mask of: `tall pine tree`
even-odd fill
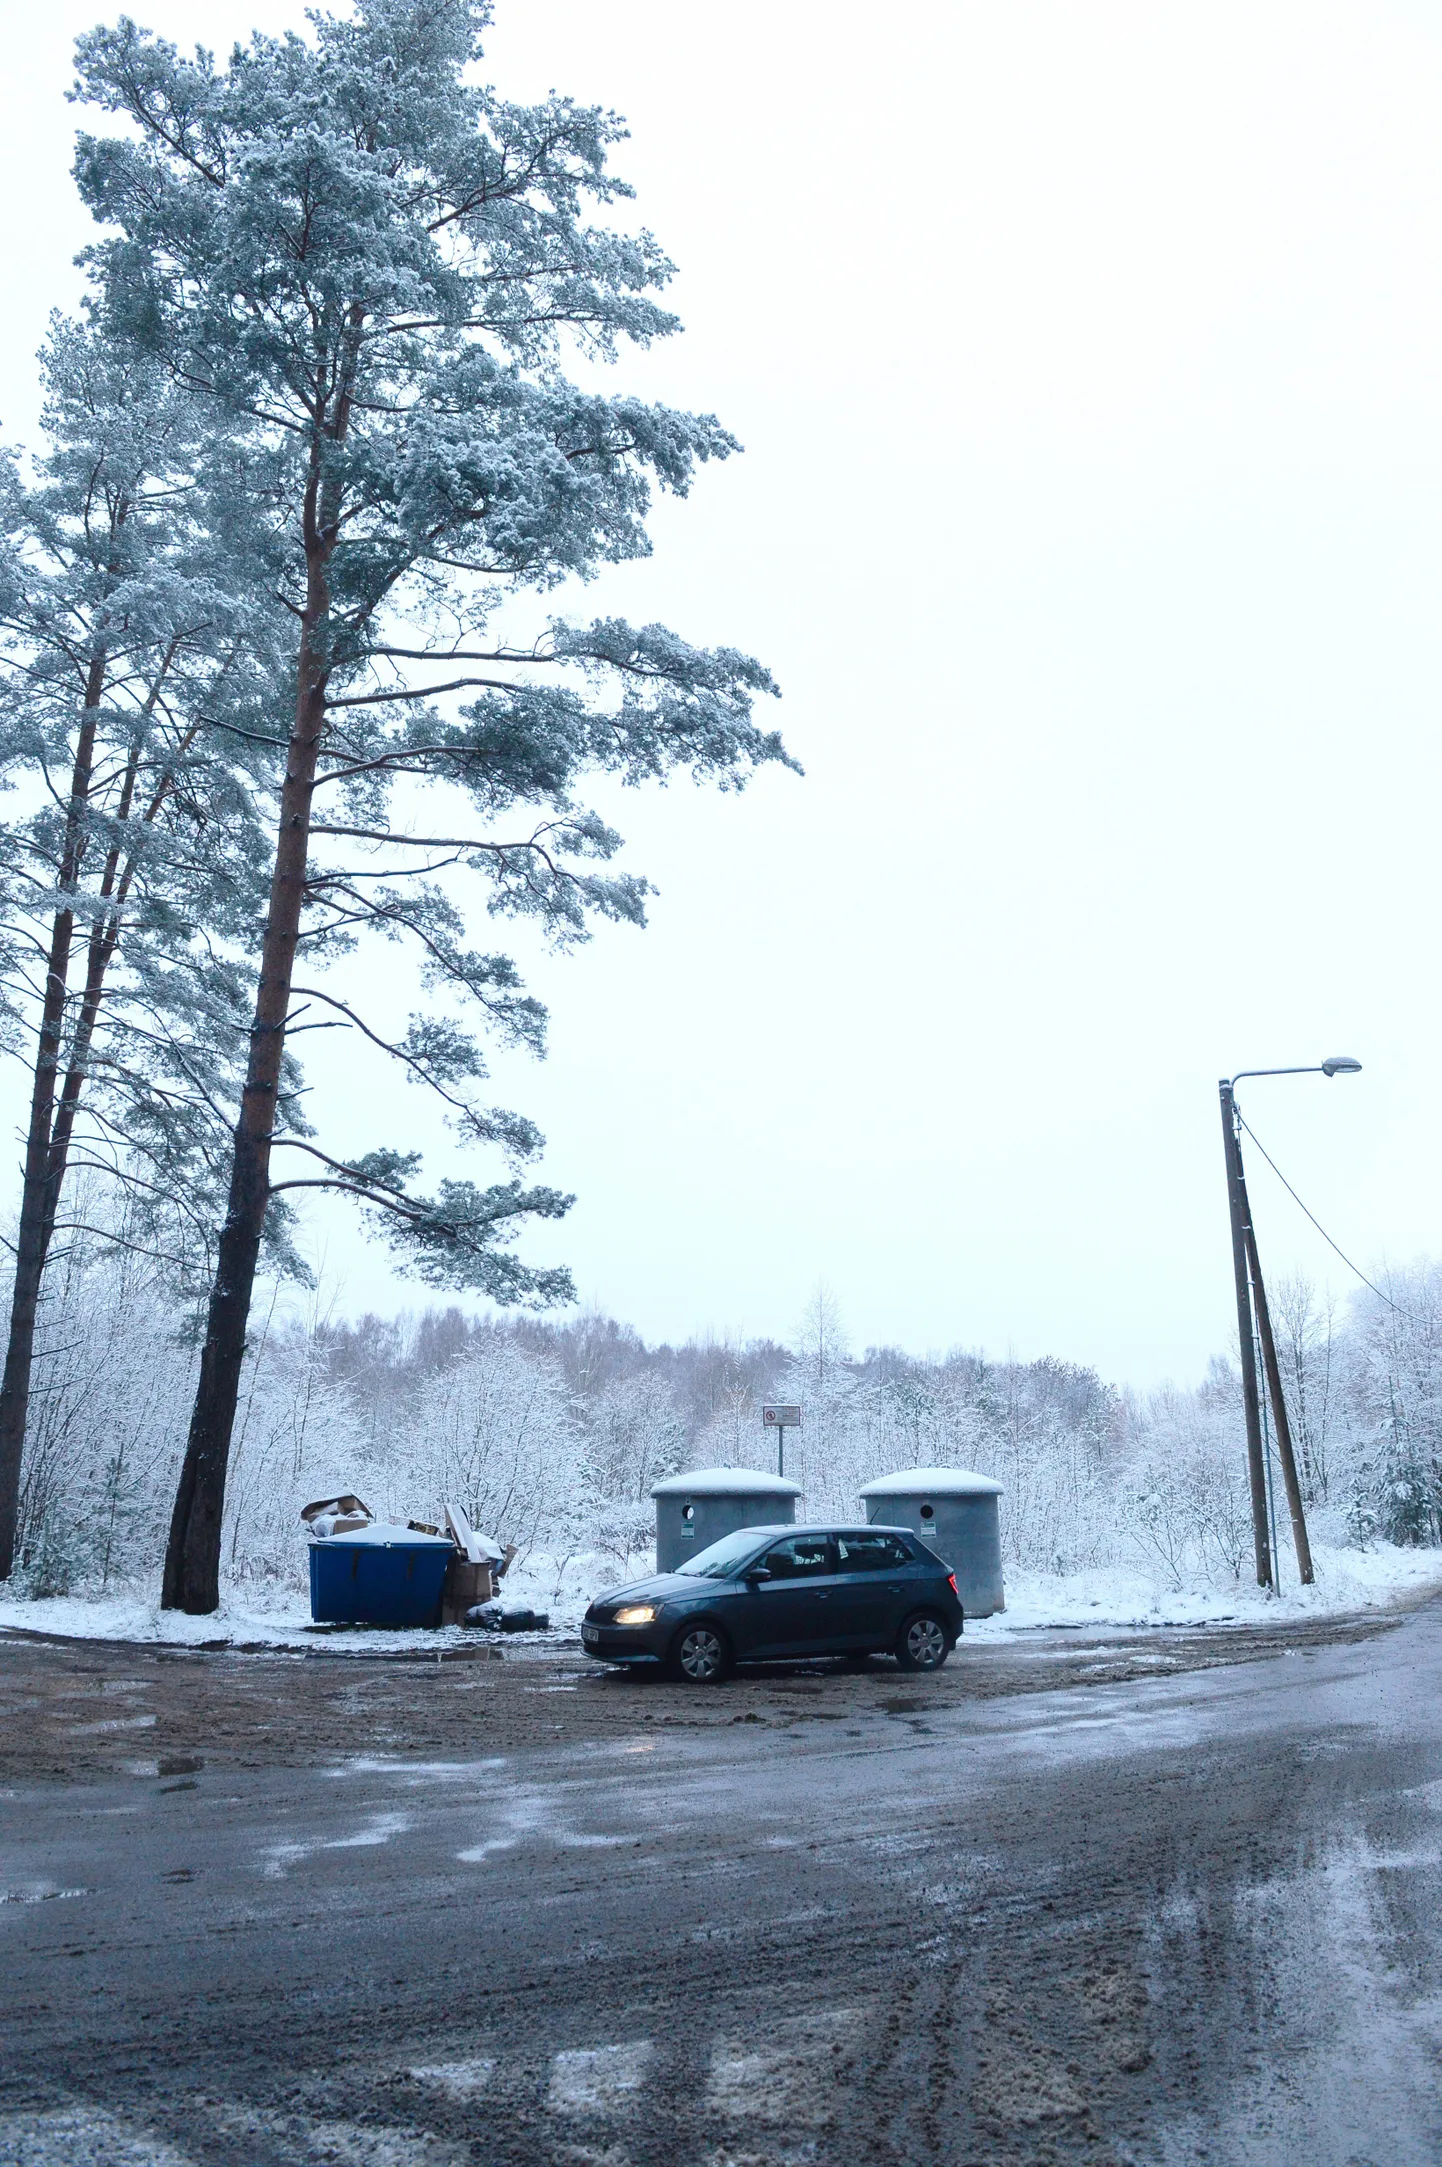
[[[202,1267],[225,1131],[216,1111],[233,1097],[245,1050],[246,997],[239,955],[264,891],[263,746],[276,684],[278,610],[237,587],[236,572],[250,548],[252,581],[263,578],[266,535],[247,529],[247,496],[236,499],[230,470],[217,485],[193,399],[152,359],[57,320],[43,355],[45,450],[31,466],[12,458],[0,484],[5,544],[0,576],[0,776],[10,790],[10,816],[0,828],[0,994],[7,1047],[29,1070],[29,1107],[0,1406],[0,1578],[10,1572],[42,1285],[70,1181],[81,1170],[121,1185],[105,1223],[181,1267]]]
[[[680,767],[735,787],[753,765],[787,756],[751,719],[753,697],[775,689],[759,664],[732,650],[699,650],[660,626],[554,620],[518,639],[502,620],[509,599],[644,553],[652,487],[685,493],[699,464],[737,448],[715,419],[581,387],[564,373],[567,349],[600,359],[678,328],[654,298],[671,269],[650,236],[621,233],[606,215],[629,192],[607,166],[620,123],[561,97],[516,106],[473,80],[487,9],[476,0],[360,0],[351,18],[314,17],[312,39],[254,37],[221,68],[204,52],[190,59],[124,21],[80,42],[80,92],[129,123],[124,137],[81,138],[79,186],[106,233],[90,255],[105,320],[119,338],[142,343],[213,407],[215,432],[264,449],[274,463],[270,511],[289,556],[284,593],[295,622],[294,697],[248,1061],[195,1405],[167,1554],[163,1601],[198,1613],[215,1608],[227,1458],[260,1241],[271,1200],[302,1187],[334,1187],[360,1201],[432,1281],[477,1286],[500,1300],[551,1300],[570,1290],[565,1272],[524,1266],[509,1244],[528,1219],[559,1214],[568,1200],[519,1179],[415,1191],[416,1160],[389,1139],[350,1161],[278,1124],[282,1052],[299,1003],[322,1004],[443,1096],[463,1136],[500,1145],[517,1167],[540,1147],[531,1123],[480,1102],[483,1051],[455,996],[503,1034],[538,1045],[545,1017],[506,958],[469,947],[455,872],[481,875],[492,911],[537,917],[560,941],[581,937],[596,915],[641,920],[646,883],[606,868],[621,839],[575,796],[587,773],[662,779]],[[401,1027],[374,1021],[311,979],[337,946],[367,930],[414,943],[433,1003]],[[398,779],[437,803],[423,834],[391,815]],[[307,1170],[274,1178],[280,1148],[304,1154]]]

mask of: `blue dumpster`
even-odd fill
[[[399,1526],[374,1523],[350,1532],[312,1541],[310,1548],[311,1615],[316,1622],[373,1624],[394,1627],[431,1627],[439,1625],[442,1587],[448,1563],[456,1553],[450,1538],[425,1535]]]

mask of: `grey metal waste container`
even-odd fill
[[[800,1485],[784,1477],[743,1468],[717,1467],[690,1471],[658,1482],[650,1492],[656,1503],[657,1571],[674,1571],[716,1539],[745,1527],[794,1523]]]
[[[1005,1609],[1000,1543],[999,1502],[1004,1486],[982,1474],[954,1468],[916,1468],[877,1478],[859,1492],[870,1522],[909,1528],[920,1535],[954,1572],[966,1616],[982,1617]]]

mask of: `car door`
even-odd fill
[[[900,1538],[879,1529],[840,1531],[835,1538],[837,1555],[835,1607],[836,1622],[849,1648],[879,1650],[893,1646],[913,1590],[913,1556]]]
[[[813,1653],[827,1645],[835,1645],[835,1548],[829,1534],[812,1532],[796,1534],[775,1544],[756,1561],[770,1577],[749,1587],[746,1600],[735,1607],[739,1618],[737,1653],[773,1657]]]

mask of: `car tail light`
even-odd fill
[[[959,1590],[957,1584],[955,1573],[948,1573],[948,1583],[954,1595],[959,1598]]]

